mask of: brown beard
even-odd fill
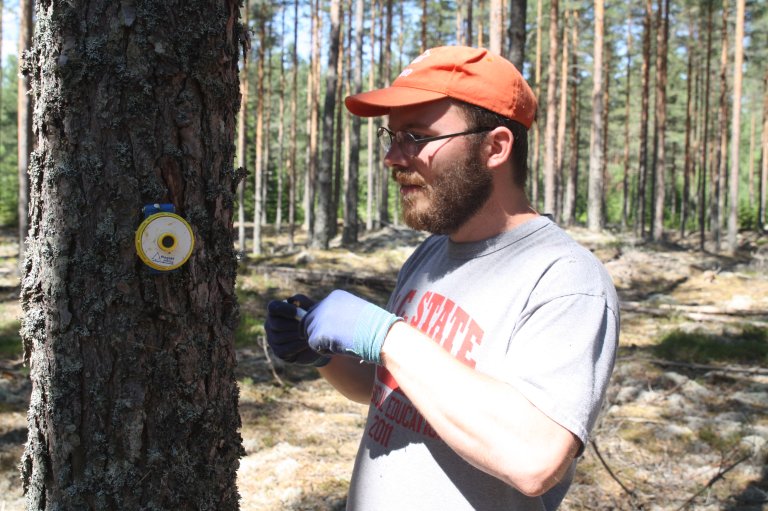
[[[439,170],[433,183],[422,188],[430,201],[426,210],[415,211],[406,195],[401,198],[404,221],[411,228],[437,234],[450,234],[456,231],[474,215],[486,202],[492,192],[492,182],[491,175],[487,168],[480,163],[479,146],[467,152],[465,158],[450,163],[441,171]],[[394,179],[401,184],[423,184],[423,180],[409,172],[399,169],[393,169],[392,174]]]

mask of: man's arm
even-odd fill
[[[341,356],[334,356],[328,364],[318,369],[320,373],[333,387],[350,400],[363,404],[369,404],[371,397],[375,374],[375,366],[371,364],[363,363],[357,358]]]
[[[406,394],[448,446],[474,466],[508,483],[526,495],[540,495],[554,486],[568,470],[580,446],[580,442],[574,434],[545,415],[510,385],[478,372],[460,363],[441,347],[418,330],[401,321],[391,327],[384,341],[381,354],[382,362]]]

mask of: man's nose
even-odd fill
[[[384,162],[387,167],[406,167],[408,162],[408,157],[405,155],[400,146],[397,142],[393,141],[390,147],[384,156]]]

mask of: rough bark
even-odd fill
[[[707,38],[705,55],[704,88],[704,101],[703,110],[704,114],[703,125],[703,132],[701,138],[703,142],[703,147],[701,153],[701,162],[699,176],[699,250],[705,251],[706,231],[706,204],[708,143],[709,141],[709,110],[710,88],[711,55],[712,43],[713,15],[713,0],[709,0],[707,12],[707,23],[706,30]]]
[[[570,76],[570,102],[569,117],[570,125],[568,170],[566,182],[563,210],[564,224],[570,227],[575,221],[578,184],[579,142],[580,108],[579,94],[580,78],[580,71],[578,65],[578,55],[577,51],[571,51]],[[573,11],[572,40],[571,46],[575,49],[579,47],[579,16],[578,11]]]
[[[36,105],[34,132],[38,144],[30,166],[31,192],[29,249],[22,289],[24,346],[32,383],[28,438],[21,466],[28,509],[130,509],[237,510],[236,472],[241,448],[233,339],[238,317],[234,287],[236,268],[231,230],[237,176],[233,168],[238,90],[239,7],[236,1],[169,0],[159,3],[48,0],[37,3],[37,32],[30,60]],[[135,254],[134,233],[140,222],[143,204],[171,202],[193,227],[196,243],[191,259],[175,273],[151,274]]]
[[[630,174],[630,125],[631,87],[632,83],[631,79],[632,59],[632,22],[631,17],[628,17],[627,24],[626,53],[626,86],[624,99],[625,104],[624,139],[622,194],[622,205],[621,226],[622,230],[626,229],[628,224],[630,205],[630,188],[629,184],[631,179]]]
[[[539,206],[539,197],[540,151],[541,123],[537,120],[532,127],[533,135],[530,179],[531,201],[535,208]],[[541,100],[541,75],[542,53],[542,42],[543,0],[537,0],[536,35],[536,43],[534,73],[535,94],[540,103]]]
[[[288,216],[289,250],[293,251],[295,243],[296,209],[297,184],[297,174],[296,170],[297,160],[297,143],[298,119],[297,107],[298,99],[298,24],[294,24],[292,52],[291,53],[291,86],[290,109],[291,122],[289,138],[288,181]],[[294,19],[298,19],[298,8],[299,0],[294,0]]]

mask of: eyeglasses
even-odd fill
[[[405,131],[400,131],[394,132],[387,128],[382,126],[377,130],[377,137],[381,146],[386,154],[392,146],[393,142],[397,144],[401,151],[408,157],[413,157],[420,151],[419,146],[423,145],[430,142],[448,138],[473,134],[491,131],[495,127],[478,127],[466,131],[444,135],[429,137],[423,137],[419,138],[412,133]]]

